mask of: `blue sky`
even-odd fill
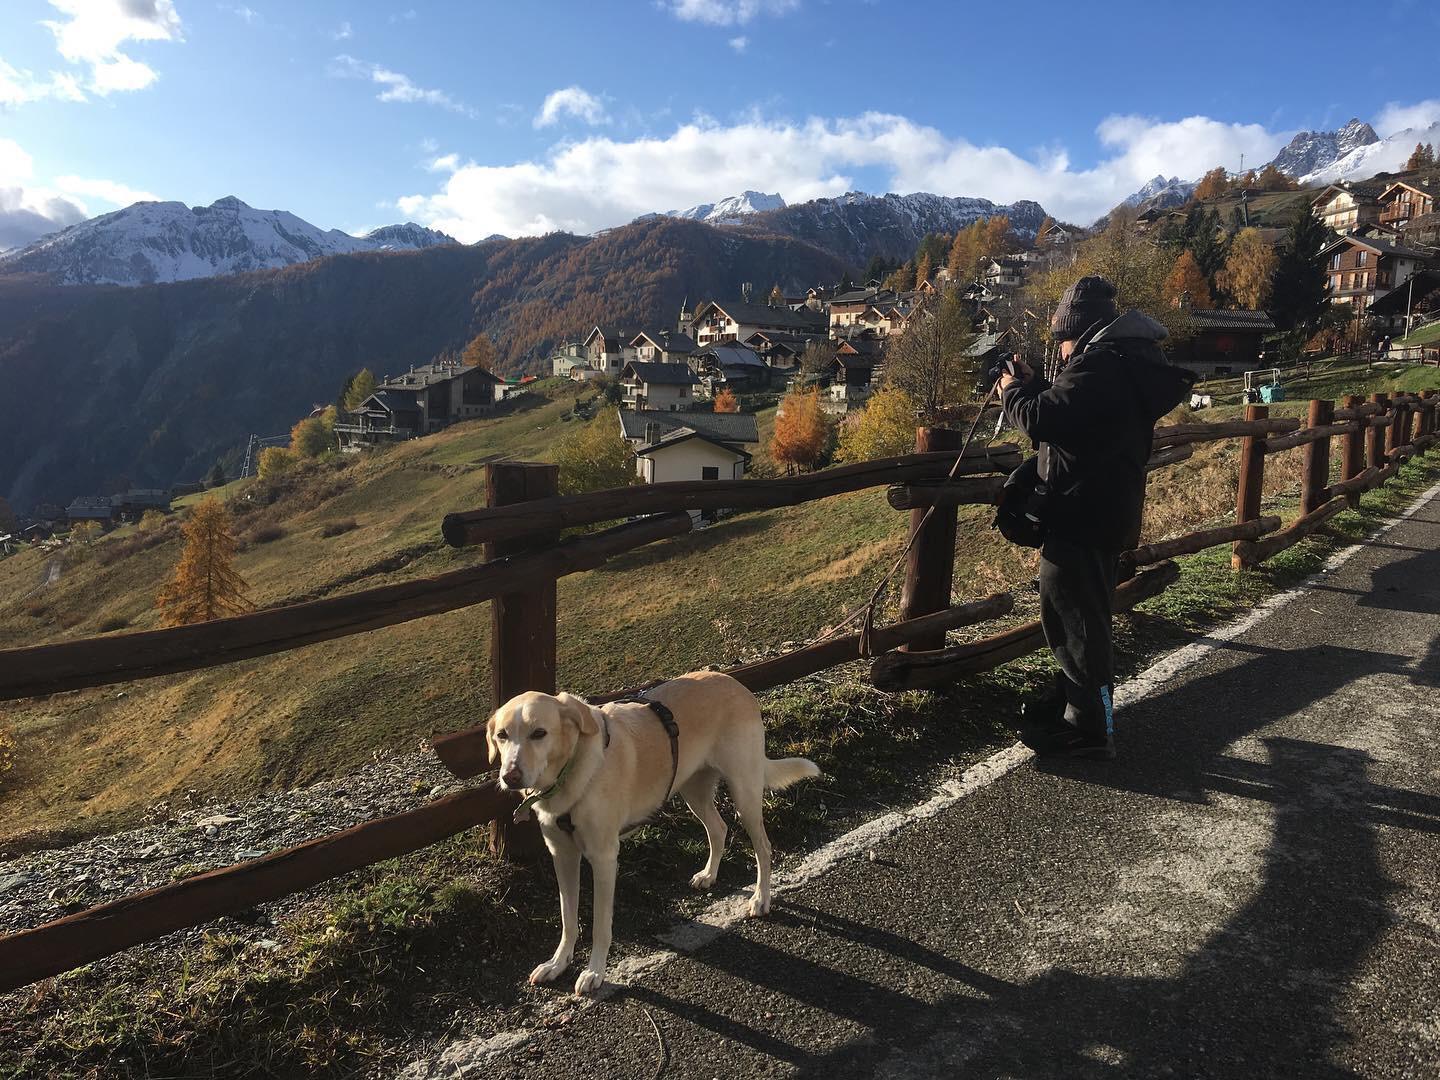
[[[408,217],[470,240],[563,228],[584,232],[753,188],[798,200],[855,189],[1037,199],[1059,216],[1087,222],[1159,171],[1191,179],[1215,163],[1263,162],[1299,128],[1333,128],[1355,115],[1386,131],[1440,120],[1440,83],[1431,64],[1387,60],[1381,48],[1350,55],[1351,77],[1335,78],[1341,28],[1357,24],[1353,4],[1307,3],[1303,20],[1271,4],[981,5],[933,0],[622,0],[579,2],[255,0],[5,0],[0,16],[0,211],[14,231],[55,226],[148,196],[202,204],[231,193],[258,207],[289,209],[318,225],[356,231]],[[1440,31],[1440,7],[1413,0],[1383,0],[1365,16],[1378,24]]]

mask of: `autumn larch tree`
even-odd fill
[[[1277,192],[1298,190],[1298,183],[1271,163],[1263,167],[1257,178],[1257,183],[1260,189],[1267,192]]]
[[[342,404],[346,412],[353,412],[357,410],[362,402],[374,392],[376,385],[376,380],[369,368],[362,368],[350,381],[345,391]]]
[[[1251,310],[1263,310],[1269,303],[1277,261],[1275,250],[1254,227],[1241,230],[1232,243],[1225,265],[1217,279],[1219,286],[1233,297],[1240,307]]]
[[[628,486],[636,481],[635,460],[632,448],[623,436],[615,410],[604,410],[588,423],[571,430],[555,443],[554,458],[559,466],[559,492],[564,495]]]
[[[857,462],[908,454],[914,451],[917,422],[916,402],[906,391],[896,386],[890,386],[877,391],[866,404],[864,409],[848,417],[841,428],[836,456],[836,461]]]
[[[932,265],[928,253],[922,253],[916,267],[916,273],[915,288],[919,288],[929,281],[932,271]]]
[[[183,527],[186,545],[172,578],[156,599],[164,626],[180,626],[241,614],[254,609],[248,597],[249,586],[234,568],[236,542],[230,512],[212,495],[195,506]]]
[[[333,421],[331,427],[327,427],[322,417],[309,417],[292,426],[290,448],[297,458],[309,459],[318,457],[327,451],[334,448]]]
[[[886,382],[910,394],[923,422],[933,421],[942,407],[971,400],[974,396],[978,364],[967,352],[973,338],[969,314],[954,288],[948,289],[938,305],[927,306],[897,339],[887,345],[885,357]]]
[[[1209,283],[1191,252],[1183,251],[1164,282],[1164,298],[1173,307],[1187,306],[1197,310],[1211,310],[1215,306]]]
[[[487,371],[493,370],[496,354],[494,345],[485,334],[481,333],[472,338],[465,346],[460,356],[461,362],[468,367],[478,367]]]
[[[1416,146],[1404,166],[1404,171],[1408,172],[1421,170],[1435,165],[1434,148],[1417,142]]]
[[[802,468],[813,468],[826,449],[830,435],[830,423],[820,405],[818,388],[793,392],[783,399],[777,412],[776,422],[769,449],[771,459],[790,473]]]
[[[1193,201],[1202,202],[1220,198],[1227,194],[1230,189],[1230,182],[1224,167],[1219,165],[1205,173],[1197,184],[1192,195]]]
[[[726,387],[717,394],[713,403],[713,412],[718,413],[739,413],[739,403],[737,397],[730,388]]]

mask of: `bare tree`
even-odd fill
[[[974,339],[967,310],[954,289],[948,289],[939,304],[928,306],[886,350],[885,365],[886,383],[906,391],[917,405],[922,422],[932,422],[944,407],[973,400],[978,376],[978,360],[968,353]]]

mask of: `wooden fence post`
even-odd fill
[[[1388,395],[1384,393],[1374,393],[1370,400],[1379,406],[1379,410],[1371,420],[1368,432],[1367,461],[1369,467],[1382,468],[1386,465],[1385,452],[1386,428],[1375,425],[1374,421],[1383,419],[1388,411]]]
[[[1360,416],[1355,419],[1358,428],[1343,437],[1343,448],[1340,480],[1345,481],[1359,475],[1365,469],[1365,444],[1368,428],[1368,417]],[[1353,394],[1346,397],[1344,406],[1349,410],[1358,410],[1364,402],[1363,396]],[[1352,507],[1358,506],[1359,493],[1346,496]]]
[[[1388,428],[1385,443],[1385,450],[1387,454],[1404,445],[1403,439],[1405,422],[1407,413],[1407,407],[1403,397],[1398,397],[1390,403],[1393,421]]]
[[[936,506],[926,522],[927,509],[911,510],[909,536],[923,527],[908,556],[905,580],[901,596],[900,619],[906,621],[949,608],[952,588],[957,525],[957,507],[940,507]],[[962,443],[960,431],[943,428],[922,427],[916,430],[916,452],[960,451]],[[943,631],[932,636],[915,640],[902,648],[912,651],[940,649],[946,645]]]
[[[1247,435],[1241,439],[1240,460],[1236,508],[1236,523],[1240,524],[1258,519],[1260,511],[1264,472],[1265,439],[1263,435]],[[1236,540],[1232,548],[1232,568],[1239,571],[1255,564],[1253,541]],[[1244,419],[1250,421],[1268,419],[1269,409],[1267,405],[1247,405]]]
[[[1421,398],[1428,404],[1421,413],[1419,436],[1431,435],[1435,431],[1436,421],[1436,409],[1433,399],[1436,392],[1432,389],[1422,391]]]
[[[1404,402],[1403,410],[1397,417],[1397,421],[1400,428],[1397,445],[1401,447],[1409,446],[1413,439],[1413,427],[1416,414],[1416,404],[1413,397],[1407,397]]]
[[[1326,491],[1329,481],[1331,442],[1329,436],[1307,443],[1303,449],[1303,468],[1301,498],[1302,514],[1307,514],[1316,509],[1326,500]],[[1332,424],[1334,419],[1334,404],[1333,400],[1313,399],[1308,404],[1307,427],[1313,428]]]
[[[524,592],[504,595],[492,600],[490,651],[493,707],[497,708],[514,696],[525,691],[556,692],[556,583],[554,579]],[[558,493],[558,465],[504,462],[487,466],[487,506],[500,506],[554,496]],[[521,800],[518,795],[491,826],[490,849],[514,861],[527,860],[544,850],[537,823],[533,821],[517,826],[511,816]],[[553,534],[541,534],[487,543],[484,551],[488,561],[548,546],[559,538]]]

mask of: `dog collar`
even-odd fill
[[[534,793],[524,798],[515,811],[512,819],[516,824],[529,819],[530,808],[540,801],[553,795],[563,784],[579,755],[578,745],[576,751],[563,767],[550,787],[543,791]],[[604,721],[604,733],[603,746],[608,748],[610,737],[608,718],[602,713]]]

